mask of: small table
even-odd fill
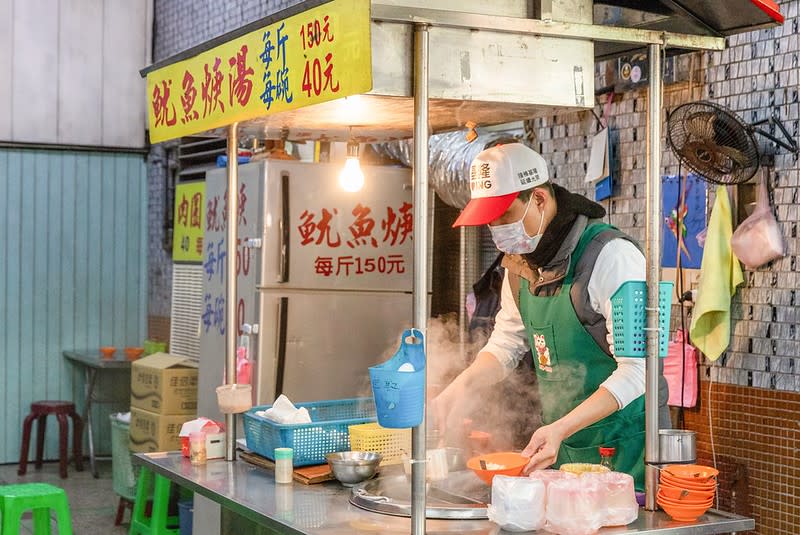
[[[95,479],[99,477],[97,469],[94,448],[93,430],[91,416],[92,401],[105,402],[94,398],[94,389],[98,372],[110,370],[126,371],[130,373],[132,362],[124,357],[115,357],[107,360],[101,356],[99,350],[87,351],[63,351],[63,357],[84,368],[85,373],[83,418],[87,428],[90,468]]]

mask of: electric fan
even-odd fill
[[[777,117],[772,117],[749,125],[726,108],[707,101],[700,101],[681,105],[669,114],[667,121],[667,133],[668,141],[674,152],[683,163],[707,181],[719,184],[738,184],[746,182],[755,174],[760,165],[760,150],[753,133],[767,137],[778,145],[792,152],[797,152],[797,145]],[[757,127],[767,123],[776,125],[787,141],[782,141],[771,134]]]

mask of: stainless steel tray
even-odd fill
[[[471,471],[458,471],[449,473],[447,480],[427,484],[426,517],[433,519],[487,519],[487,504],[490,498],[490,488]],[[389,515],[411,517],[411,480],[401,473],[396,475],[389,474],[364,482],[352,488],[350,501],[353,505],[369,511]]]

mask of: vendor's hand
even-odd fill
[[[555,424],[551,424],[538,428],[532,436],[528,444],[521,454],[531,459],[524,469],[524,474],[527,474],[534,470],[546,469],[555,463],[561,443],[564,439],[563,435]]]

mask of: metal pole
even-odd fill
[[[236,314],[238,301],[237,296],[236,252],[238,232],[238,123],[234,123],[229,126],[227,141],[227,234],[226,241],[227,245],[226,278],[227,287],[226,296],[226,335],[225,378],[226,384],[234,384],[236,380],[236,343],[237,327]],[[226,436],[226,461],[235,461],[236,429],[235,414],[225,414]]]
[[[428,112],[428,81],[429,41],[428,24],[416,24],[414,38],[414,149],[413,172],[414,215],[413,300],[413,318],[414,326],[426,334],[428,311],[427,307],[428,231],[427,227],[428,211],[428,149],[429,135]],[[424,407],[422,424],[412,429],[412,508],[411,513],[412,535],[424,535],[426,523],[426,436],[425,399],[427,392],[423,392]]]
[[[648,96],[647,134],[646,207],[646,227],[645,231],[646,249],[646,283],[647,287],[646,320],[646,343],[647,341],[645,406],[646,416],[645,481],[646,499],[646,509],[655,511],[658,476],[658,470],[653,464],[659,461],[658,424],[659,405],[658,400],[659,366],[659,293],[661,238],[661,183],[660,179],[662,94],[661,89],[661,45],[652,43],[649,47],[650,72]]]

